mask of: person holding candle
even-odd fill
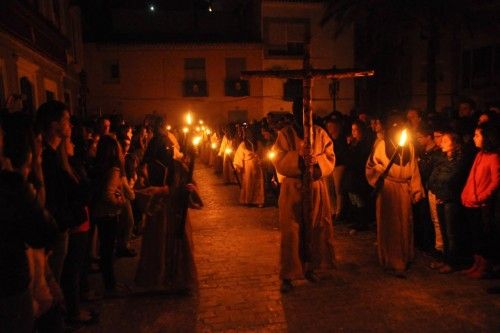
[[[374,187],[380,187],[376,198],[376,210],[377,232],[378,255],[381,266],[398,274],[404,272],[414,258],[412,203],[418,202],[425,196],[421,181],[413,145],[405,140],[404,119],[398,115],[390,115],[385,124],[385,135],[383,139],[377,140],[366,164],[366,176],[370,185]],[[381,175],[387,175],[380,186]]]
[[[234,156],[233,164],[238,171],[239,169],[242,176],[242,186],[240,192],[240,196],[239,200],[241,204],[250,205],[256,205],[261,209],[264,205],[265,198],[264,183],[264,177],[262,167],[262,161],[259,155],[260,146],[259,145],[255,134],[251,128],[247,128],[245,131],[245,140],[241,142]]]

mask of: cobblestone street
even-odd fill
[[[164,296],[139,297],[105,300],[95,305],[101,312],[101,324],[82,330],[86,332],[207,332],[218,331],[241,332],[417,332],[500,332],[500,296],[486,295],[485,288],[500,283],[500,280],[472,281],[458,274],[440,275],[427,268],[429,260],[421,255],[404,279],[385,274],[377,265],[374,232],[366,232],[350,235],[344,227],[335,228],[338,268],[331,272],[324,272],[320,283],[299,282],[292,294],[280,295],[278,273],[279,247],[278,212],[275,206],[261,209],[238,206],[238,187],[222,185],[222,180],[214,175],[212,171],[201,164],[195,174],[206,207],[200,211],[190,211],[194,237],[195,256],[199,279],[199,289],[197,295],[186,297]],[[136,261],[132,259],[119,259],[116,266],[118,279],[133,286],[132,282]],[[95,274],[94,279],[100,282],[100,276]]]

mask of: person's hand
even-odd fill
[[[313,166],[317,164],[318,164],[316,157],[311,155],[307,155],[302,158],[304,158],[304,162],[306,167]]]

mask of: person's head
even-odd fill
[[[475,103],[471,100],[467,99],[459,102],[458,109],[458,113],[459,117],[470,117],[473,115],[474,111]]]
[[[96,154],[95,163],[101,170],[101,171],[105,172],[114,167],[122,168],[123,162],[123,158],[121,152],[120,146],[117,140],[113,137],[109,135],[103,135],[100,139],[98,144]]]
[[[43,104],[38,108],[36,116],[36,122],[45,138],[53,137],[66,138],[71,136],[71,126],[69,109],[64,103],[53,100]]]
[[[433,126],[433,137],[435,144],[439,147],[441,147],[442,140],[444,133],[450,131],[450,130],[449,126],[447,126],[441,123],[438,123]]]
[[[370,122],[370,124],[371,128],[374,133],[382,133],[383,131],[383,125],[382,121],[380,117],[374,117]]]
[[[451,131],[447,131],[443,133],[443,134],[441,142],[441,149],[445,154],[450,155],[451,155],[461,147],[462,140],[459,134],[455,132]]]
[[[476,147],[483,151],[488,152],[498,152],[500,147],[499,136],[498,130],[499,131],[498,125],[496,123],[488,122],[487,123],[479,124],[475,130],[473,140]]]
[[[359,120],[357,120],[353,122],[351,126],[351,133],[354,140],[359,141],[363,140],[366,136],[366,127],[365,123]]]
[[[328,118],[326,121],[325,127],[328,134],[334,139],[336,139],[341,135],[342,131],[342,125],[339,119],[335,118]]]
[[[28,175],[30,173],[33,153],[33,134],[32,127],[26,124],[26,117],[22,114],[18,112],[10,115],[5,119],[4,128],[4,156],[9,159],[11,165],[14,170],[22,174],[25,179]]]
[[[491,121],[496,121],[497,117],[497,115],[495,112],[491,111],[488,110],[481,113],[478,119],[478,125],[481,124]]]
[[[111,123],[110,119],[106,118],[107,117],[103,117],[99,119],[98,126],[97,130],[100,135],[107,135],[110,133],[111,129]]]
[[[272,135],[270,129],[268,127],[264,126],[261,129],[261,134],[264,139],[264,140],[268,141],[272,139]]]
[[[434,145],[435,143],[432,130],[429,126],[425,125],[421,125],[417,128],[416,133],[416,141],[418,145],[425,148],[425,147],[429,147]]]
[[[415,129],[419,126],[422,120],[421,111],[415,108],[409,108],[407,112],[407,119],[411,127]]]

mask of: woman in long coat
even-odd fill
[[[385,268],[392,270],[398,273],[404,272],[414,257],[413,227],[412,212],[412,204],[418,201],[424,197],[424,192],[421,182],[413,145],[408,142],[402,149],[387,176],[382,187],[376,197],[376,211],[378,254],[380,264]],[[386,135],[384,139],[380,139],[376,142],[366,165],[366,174],[369,184],[375,188],[378,177],[383,173],[396,149],[404,123],[400,117],[390,116],[386,125]]]

